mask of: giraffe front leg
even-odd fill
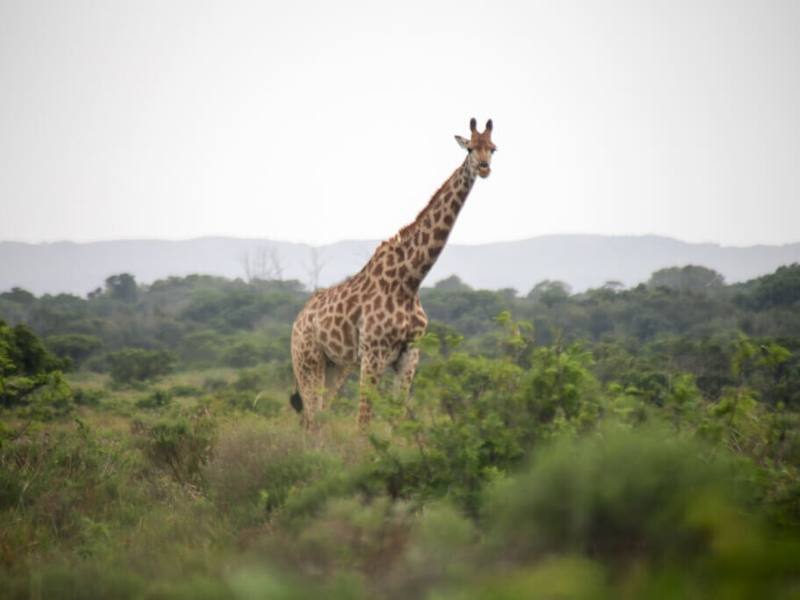
[[[395,364],[395,368],[396,374],[394,388],[395,394],[403,394],[405,402],[407,401],[420,356],[420,352],[418,348],[410,348],[403,352]]]
[[[360,386],[360,397],[358,419],[359,428],[363,431],[370,423],[372,416],[372,395],[377,392],[377,383],[386,366],[384,357],[381,354],[373,353],[364,355],[361,363]]]

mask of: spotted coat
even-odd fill
[[[307,427],[315,426],[315,414],[332,399],[353,369],[360,368],[360,397],[358,422],[363,429],[371,420],[370,388],[374,387],[386,369],[390,367],[396,372],[396,383],[407,395],[419,360],[419,351],[412,345],[425,331],[428,320],[420,302],[419,289],[423,280],[440,255],[460,211],[478,175],[488,177],[491,157],[495,147],[491,140],[492,122],[488,120],[485,132],[479,133],[472,118],[470,141],[456,136],[458,143],[468,151],[467,157],[439,189],[414,221],[388,240],[381,243],[362,270],[343,282],[315,293],[308,301],[293,324],[291,344],[293,367],[297,387],[291,402],[302,414]]]

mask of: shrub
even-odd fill
[[[599,411],[596,396],[600,389],[588,371],[592,356],[576,347],[539,348],[532,353],[531,328],[528,324],[515,322],[506,312],[497,319],[504,332],[496,341],[500,352],[500,358],[475,357],[462,352],[454,352],[445,357],[439,352],[440,342],[429,334],[419,343],[434,355],[422,366],[416,379],[413,405],[391,398],[376,398],[376,409],[390,420],[397,432],[403,434],[407,443],[399,445],[396,440],[371,437],[376,456],[367,479],[393,498],[409,499],[422,503],[434,498],[448,497],[470,515],[478,515],[485,487],[520,463],[537,441],[562,430],[583,431],[596,422]],[[529,362],[532,354],[534,366],[526,371],[522,365]]]
[[[113,382],[117,384],[128,384],[156,379],[173,371],[176,360],[174,354],[165,350],[149,350],[134,348],[128,348],[108,355],[108,361],[110,365],[110,374]]]
[[[281,507],[292,492],[316,478],[334,471],[339,463],[335,456],[308,448],[304,436],[294,428],[288,430],[253,417],[228,426],[220,436],[214,455],[203,470],[210,492],[217,503],[224,511],[232,513],[237,521],[244,524],[251,524],[266,518],[269,513]]]
[[[173,386],[169,388],[169,394],[176,397],[190,397],[201,396],[203,392],[200,388],[190,385],[182,384],[178,384]]]
[[[155,390],[148,396],[137,401],[135,405],[139,408],[150,409],[157,409],[162,408],[170,404],[172,400],[172,396],[170,392],[165,390]]]
[[[92,355],[102,347],[102,341],[97,336],[85,334],[64,334],[60,335],[49,336],[46,340],[47,346],[57,355],[69,359],[74,367],[78,368]]]
[[[259,362],[261,354],[254,344],[247,342],[242,342],[235,345],[226,351],[223,357],[224,364],[236,368],[251,367],[255,365]]]
[[[48,420],[67,415],[74,409],[73,392],[60,371],[54,371],[27,377],[9,377],[4,379],[0,377],[0,404],[6,407],[23,406],[23,415],[38,420]]]
[[[76,420],[74,427],[18,436],[0,445],[0,506],[0,510],[13,509],[29,523],[45,525],[51,534],[61,537],[69,537],[81,530],[84,516],[105,511],[120,493],[128,462],[118,445],[99,438],[80,420]]]
[[[35,375],[65,368],[69,362],[52,355],[31,328],[24,324],[19,324],[10,329],[0,318],[0,377],[4,374]]]
[[[212,456],[216,433],[216,425],[211,419],[201,416],[191,419],[182,418],[160,421],[148,426],[139,421],[134,423],[135,429],[142,437],[142,443],[145,454],[155,465],[166,471],[177,481],[183,483],[200,483],[202,479],[202,470]]]
[[[233,388],[239,391],[257,391],[263,388],[267,383],[265,375],[263,371],[258,369],[250,369],[248,370],[243,370],[238,372],[237,377],[233,384]]]
[[[621,428],[606,427],[597,434],[580,440],[557,444],[537,456],[526,473],[498,484],[490,495],[485,507],[498,547],[505,558],[520,560],[551,553],[571,554],[575,553],[612,560],[649,558],[655,560],[687,560],[709,552],[715,536],[727,534],[717,527],[738,527],[739,523],[727,509],[747,498],[736,492],[736,475],[732,464],[720,458],[712,460],[706,448],[675,435],[671,429],[646,428],[634,433]],[[723,523],[709,522],[708,517],[717,509],[731,515],[732,521]]]
[[[203,389],[208,391],[213,392],[225,389],[229,385],[227,381],[223,378],[219,377],[206,377],[203,382]]]
[[[88,406],[95,407],[99,406],[100,402],[103,398],[105,394],[102,390],[89,388],[79,387],[74,390],[73,395],[75,404],[82,406]]]

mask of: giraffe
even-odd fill
[[[471,139],[455,136],[458,145],[467,151],[467,157],[438,190],[412,223],[402,228],[394,236],[380,244],[362,270],[339,284],[314,293],[296,318],[292,328],[291,351],[296,387],[290,403],[302,416],[306,428],[315,428],[315,413],[325,408],[354,369],[360,368],[358,425],[362,430],[370,423],[372,413],[370,393],[386,369],[390,367],[395,371],[395,386],[407,395],[419,360],[419,351],[413,344],[427,329],[427,317],[420,303],[419,287],[439,256],[477,176],[485,178],[490,174],[490,162],[496,147],[491,139],[493,124],[490,118],[481,134],[474,118],[470,120]]]

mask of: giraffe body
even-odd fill
[[[396,235],[380,244],[366,265],[360,272],[335,286],[316,292],[304,306],[293,325],[291,347],[294,373],[298,389],[292,397],[292,406],[301,407],[306,426],[313,427],[316,414],[333,398],[352,370],[360,369],[360,389],[359,424],[363,427],[369,423],[371,416],[369,389],[375,386],[386,369],[390,367],[396,372],[396,385],[408,394],[420,354],[413,344],[426,330],[427,318],[419,300],[420,285],[444,247],[453,225],[477,175],[488,176],[490,159],[495,147],[491,140],[491,120],[483,133],[478,133],[474,118],[471,122],[472,137],[469,141],[457,136],[458,144],[468,150],[467,157],[435,194],[413,223],[401,229]]]

